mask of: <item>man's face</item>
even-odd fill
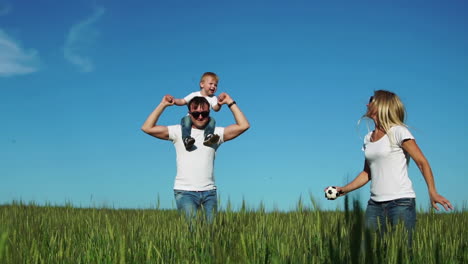
[[[192,104],[190,107],[190,117],[192,121],[192,126],[199,129],[203,129],[205,127],[209,120],[209,109],[210,111],[209,105],[205,104],[201,105],[196,106],[195,108]]]
[[[200,83],[200,86],[203,91],[202,92],[203,95],[206,96],[211,96],[215,94],[217,90],[217,87],[218,83],[215,78],[214,78],[210,76],[206,76]]]

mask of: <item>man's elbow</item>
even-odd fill
[[[242,127],[242,132],[243,132],[247,131],[250,127],[250,124],[248,123]]]
[[[149,129],[147,127],[143,126],[142,125],[141,129],[144,133],[149,134]]]

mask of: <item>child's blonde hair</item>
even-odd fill
[[[387,133],[392,126],[398,125],[405,126],[405,119],[406,111],[404,106],[399,97],[395,93],[388,91],[382,90],[375,91],[371,102],[368,102],[373,104],[373,108],[377,111],[378,125]]]
[[[217,83],[219,80],[219,78],[215,73],[211,72],[206,72],[201,76],[200,83],[204,81],[206,77],[211,77],[216,80]]]

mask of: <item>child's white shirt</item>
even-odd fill
[[[205,97],[208,101],[211,107],[212,108],[218,104],[218,101],[217,96],[213,95],[214,96],[203,96],[200,91],[196,91],[198,92],[193,92],[186,96],[184,99],[188,105],[189,101],[195,97]]]

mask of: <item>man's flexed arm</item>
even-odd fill
[[[165,95],[162,99],[160,103],[155,109],[148,117],[144,123],[141,129],[146,133],[157,138],[165,140],[169,140],[169,134],[168,127],[166,126],[157,125],[157,122],[164,109],[168,106],[174,105],[174,98],[170,95]]]
[[[236,124],[231,125],[226,127],[224,131],[224,140],[225,142],[235,138],[251,127],[248,121],[245,116],[232,98],[226,93],[223,93],[218,96],[219,100],[218,102],[221,106],[223,104],[227,104],[234,116]]]

